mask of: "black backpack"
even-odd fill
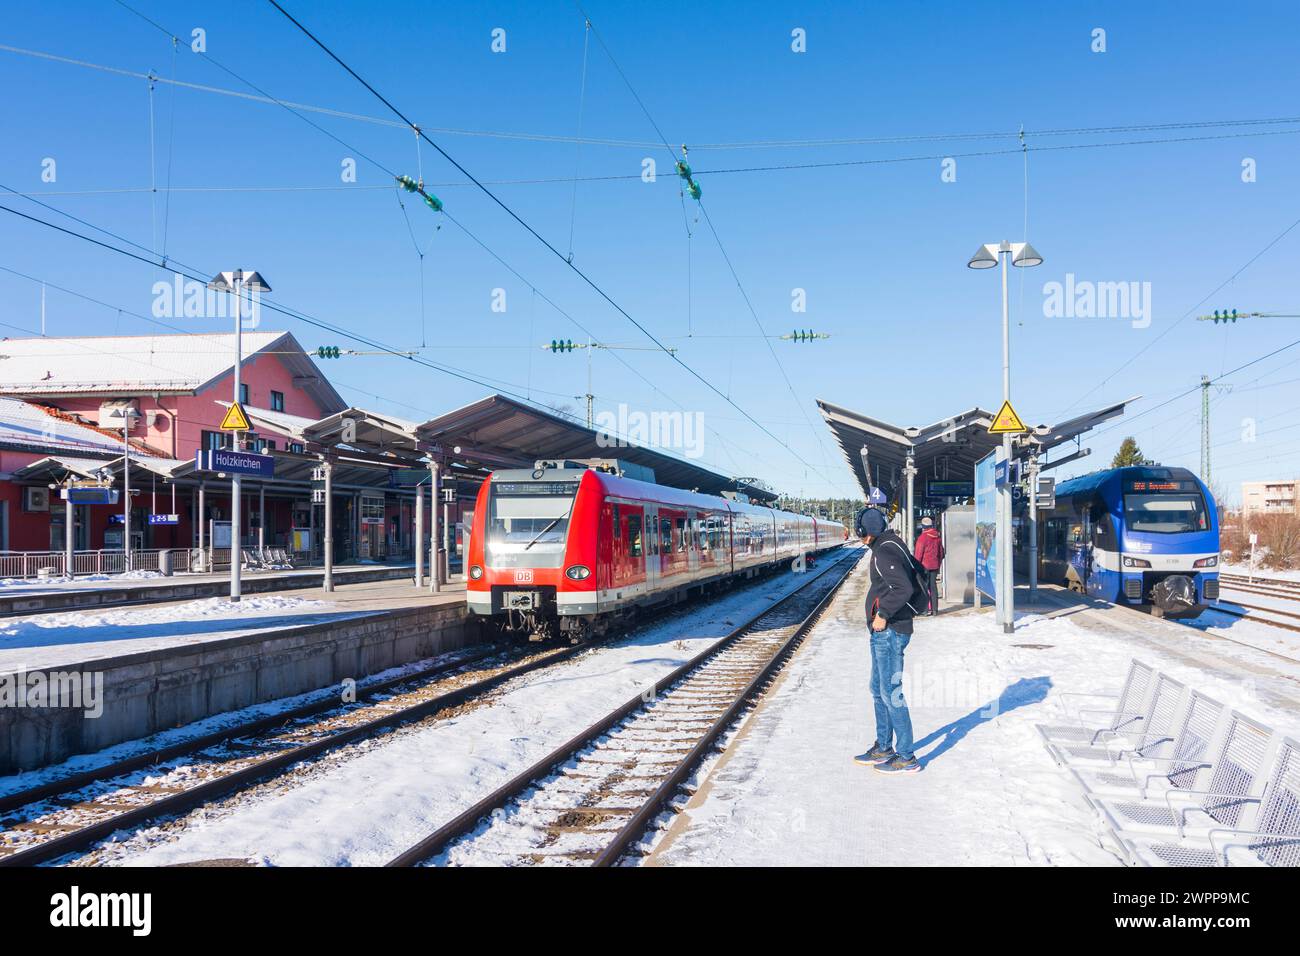
[[[921,583],[926,580],[927,570],[919,563],[903,541],[895,537],[886,543],[895,545],[897,549],[906,555],[907,563],[914,591],[908,601],[914,613],[920,614],[929,603],[928,589]]]

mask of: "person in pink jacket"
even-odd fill
[[[937,588],[938,572],[941,567],[945,553],[941,537],[930,516],[922,519],[922,530],[915,543],[914,556],[919,564],[925,569],[925,585],[929,602],[928,615],[933,616],[938,614],[938,592]]]

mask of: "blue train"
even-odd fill
[[[1106,470],[1071,479],[1056,486],[1056,507],[1038,514],[1039,580],[1062,584],[1075,591],[1115,604],[1150,607],[1157,616],[1184,617],[1199,615],[1206,602],[1218,600],[1219,527],[1215,500],[1204,483],[1188,469],[1153,466],[1134,466]],[[1023,516],[1016,523],[1017,559],[1028,561],[1027,522]]]

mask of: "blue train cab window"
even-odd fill
[[[1188,533],[1209,530],[1209,521],[1204,502],[1199,490],[1177,490],[1173,491],[1131,492],[1124,494],[1124,509],[1127,526],[1131,531],[1149,533]]]

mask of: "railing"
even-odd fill
[[[65,551],[28,552],[0,552],[0,579],[33,579],[41,577],[63,577],[67,575]],[[72,572],[74,576],[123,574],[126,570],[126,555],[120,550],[96,550],[92,551],[75,551],[72,556]],[[131,553],[132,571],[160,571],[163,550],[168,551],[171,571],[188,571],[200,562],[194,560],[197,552],[189,549],[136,550]],[[225,560],[228,565],[229,558],[227,550]]]
[[[171,572],[229,571],[231,548],[208,548],[205,552],[197,548],[172,548],[167,549],[133,550],[131,554],[131,570],[161,572],[162,553],[167,552]],[[43,577],[66,578],[65,551],[0,551],[0,580],[28,580]],[[126,572],[125,555],[119,550],[74,551],[72,559],[72,576],[117,575]],[[287,551],[296,567],[318,566],[323,563],[321,555]],[[390,551],[380,562],[399,562],[411,559],[410,548]],[[244,548],[251,551],[258,550],[254,544]]]

